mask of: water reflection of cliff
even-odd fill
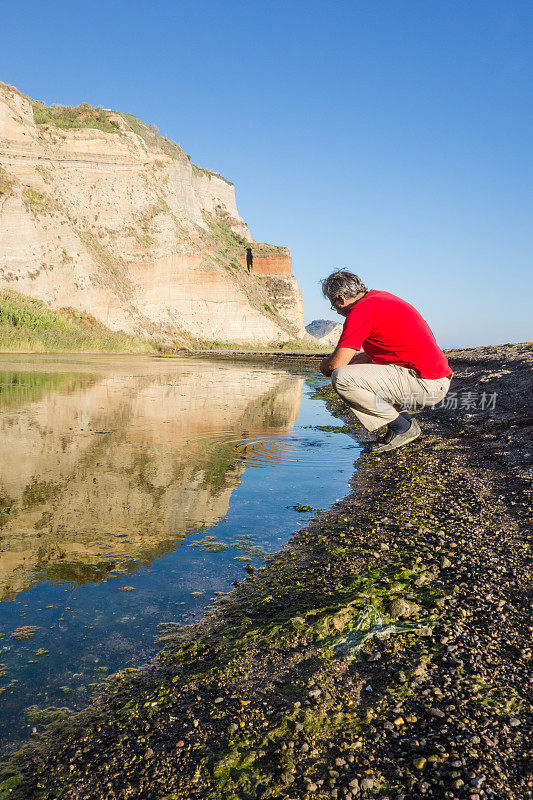
[[[44,578],[96,579],[110,568],[136,569],[159,553],[168,552],[187,531],[207,528],[227,513],[232,490],[238,485],[246,463],[236,444],[261,432],[281,432],[291,426],[298,415],[302,380],[275,371],[195,362],[144,362],[146,369],[137,368],[137,374],[128,374],[128,369],[101,369],[84,376],[58,371],[39,375],[13,371],[0,373],[0,427],[3,445],[0,457],[0,597],[11,596]],[[282,448],[270,458],[283,458]]]

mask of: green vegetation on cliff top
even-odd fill
[[[109,116],[109,112],[100,107],[96,109],[85,102],[75,107],[70,106],[54,105],[47,107],[43,102],[30,100],[36,124],[52,124],[62,129],[83,128],[91,128],[113,133],[119,131],[119,124]]]
[[[0,292],[0,351],[9,352],[105,352],[144,353],[157,352],[160,348],[157,343],[121,332],[111,331],[88,314],[70,309],[52,310],[43,301],[3,288]]]
[[[77,106],[65,106],[57,104],[47,106],[41,101],[36,101],[28,97],[33,109],[34,120],[37,125],[51,125],[63,129],[78,129],[82,128],[97,129],[109,133],[119,133],[121,129],[120,123],[114,118],[115,114],[121,117],[132,131],[141,137],[149,147],[157,147],[173,158],[181,161],[186,160],[190,161],[191,157],[175,142],[159,134],[156,126],[148,125],[131,113],[116,112],[100,107],[94,107],[87,103],[82,103]],[[209,179],[216,177],[233,186],[233,184],[217,172],[192,164],[193,171],[197,174],[203,174]]]

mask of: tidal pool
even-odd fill
[[[4,754],[17,746],[32,729],[31,706],[82,708],[94,687],[108,672],[145,663],[161,648],[155,643],[159,623],[197,620],[216,592],[229,592],[233,581],[246,578],[245,564],[261,567],[313,513],[295,511],[295,505],[323,509],[345,494],[359,446],[347,435],[316,429],[335,422],[321,401],[312,396],[325,379],[311,372],[297,374],[261,365],[137,356],[4,356],[0,356],[0,659],[0,748]]]

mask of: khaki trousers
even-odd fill
[[[333,387],[337,393],[347,404],[368,431],[373,431],[397,418],[399,408],[404,407],[408,409],[423,406],[434,405],[444,398],[450,387],[450,377],[441,378],[436,380],[420,378],[414,370],[392,364],[383,365],[375,364],[355,364],[334,369],[331,377]]]

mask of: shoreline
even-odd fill
[[[166,625],[161,654],[148,666],[111,675],[91,707],[52,724],[13,757],[0,779],[0,798],[126,798],[180,800],[243,798],[355,798],[505,798],[525,800],[532,790],[526,773],[529,658],[527,586],[531,570],[526,540],[531,489],[531,369],[533,345],[521,344],[447,351],[455,372],[451,390],[459,393],[458,409],[423,410],[419,416],[424,435],[409,446],[378,458],[363,454],[358,460],[348,496],[295,532],[286,546],[263,567],[206,609],[204,619],[190,626]],[[322,391],[335,415],[345,419],[347,410],[331,391]],[[478,406],[483,394],[497,394],[494,408]],[[289,353],[264,354],[279,361]]]

